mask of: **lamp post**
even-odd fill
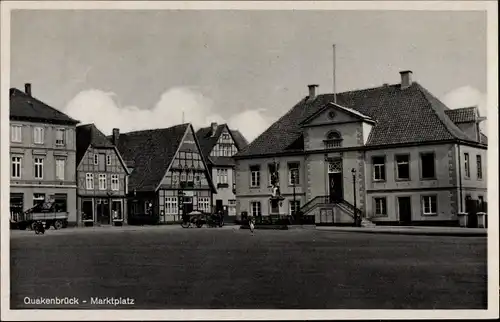
[[[293,206],[294,204],[293,211],[293,219],[295,220],[299,219],[297,218],[297,214],[296,191],[296,172],[294,169],[292,172],[293,196]]]
[[[357,226],[358,226],[357,206],[356,195],[356,169],[354,168],[352,168],[351,173],[352,171],[353,183],[353,187],[354,205],[354,225]]]

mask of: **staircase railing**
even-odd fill
[[[300,208],[300,212],[305,215],[307,213],[319,204],[326,204],[331,203],[330,200],[330,196],[326,195],[322,195],[324,196],[317,196],[305,204]]]

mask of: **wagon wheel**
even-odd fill
[[[36,228],[37,222],[35,221],[30,224],[30,229],[32,230],[36,230]]]
[[[189,228],[190,224],[190,223],[188,220],[187,222],[183,221],[181,223],[181,227],[184,228]]]
[[[63,224],[61,220],[56,220],[54,223],[54,227],[56,230],[61,229],[62,229],[63,225]]]
[[[196,225],[197,228],[201,228],[203,225],[204,224],[200,221],[198,221],[197,220]]]

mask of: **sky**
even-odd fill
[[[207,126],[212,122],[227,123],[251,141],[308,94],[307,84],[319,84],[318,93],[331,93],[333,89],[333,43],[336,47],[335,79],[337,92],[379,86],[385,83],[400,83],[400,70],[412,70],[414,80],[420,83],[451,108],[456,108],[478,105],[482,115],[486,117],[486,16],[485,12],[409,11],[192,11],[161,10],[155,11],[83,10],[77,11],[55,10],[21,10],[11,13],[11,87],[24,88],[24,83],[31,83],[33,96],[85,123],[94,123],[107,135],[116,127],[122,132],[167,127],[183,122],[191,122],[196,128]]]

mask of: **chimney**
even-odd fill
[[[215,133],[217,129],[218,125],[216,122],[212,122],[211,125],[211,135],[212,137],[215,136]]]
[[[120,134],[120,130],[117,128],[113,128],[112,133],[112,141],[113,145],[118,146],[119,138]]]
[[[316,88],[320,85],[313,84],[312,85],[308,85],[309,93],[309,100],[314,100],[316,97]]]
[[[400,71],[401,79],[401,89],[404,89],[410,87],[412,83],[412,71],[410,70]]]
[[[31,85],[30,83],[26,83],[25,86],[25,92],[28,96],[32,96],[31,91]]]

